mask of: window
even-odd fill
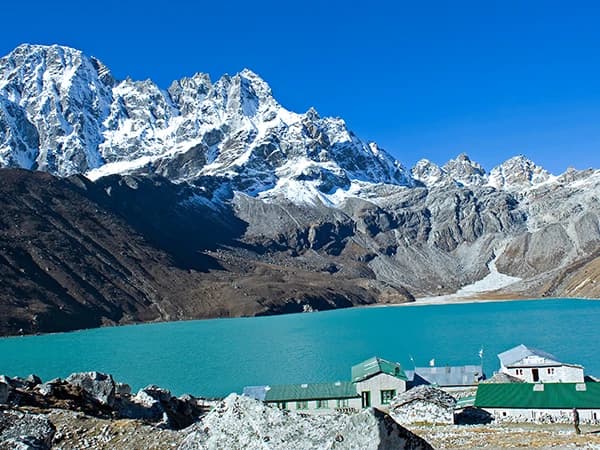
[[[597,415],[597,413],[595,412],[593,412],[593,420],[596,420],[594,421],[598,420]]]
[[[522,377],[523,373],[523,369],[516,369],[516,375],[521,375]]]
[[[343,407],[348,407],[349,405],[349,400],[347,399],[338,399],[337,402],[337,406],[338,408]]]
[[[284,401],[279,401],[281,402],[277,402],[277,407],[280,409],[286,409],[287,407],[287,403]]]
[[[319,409],[323,409],[328,408],[328,400],[317,400],[316,403],[316,408]]]
[[[371,405],[371,400],[370,391],[364,391],[361,393],[362,407],[365,408],[370,407]]]
[[[396,394],[396,390],[381,390],[381,404],[389,404]]]
[[[308,401],[297,401],[296,404],[296,409],[299,410],[304,410],[308,409]]]
[[[550,375],[554,374],[554,368],[548,368],[547,371],[548,374]]]

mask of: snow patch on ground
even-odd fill
[[[441,296],[424,297],[416,299],[416,303],[421,304],[441,304],[450,302],[459,299],[471,298],[476,299],[478,294],[497,290],[508,286],[522,280],[521,278],[515,277],[500,273],[497,269],[496,262],[499,257],[503,252],[504,249],[502,248],[494,259],[488,263],[488,268],[490,273],[483,278],[469,285],[464,286],[455,293]]]
[[[496,265],[496,260],[499,258],[497,257],[489,263],[488,266],[490,273],[484,278],[464,287],[457,291],[455,295],[463,296],[465,295],[469,295],[496,290],[505,287],[522,280],[521,278],[511,276],[498,272]]]

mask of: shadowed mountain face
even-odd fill
[[[488,172],[464,153],[440,166],[422,159],[409,171],[376,144],[360,140],[340,118],[323,118],[312,108],[302,115],[285,110],[275,99],[268,84],[249,69],[213,82],[204,73],[176,81],[165,92],[150,81],[115,80],[102,62],[67,47],[22,45],[0,60],[0,167],[11,168],[0,170],[0,311],[7,320],[0,323],[0,333],[51,331],[139,321],[283,313],[377,303],[399,303],[421,296],[447,294],[480,280],[477,288],[492,297],[578,296],[599,298],[598,263],[600,252],[600,170],[570,171],[556,177],[523,156],[512,158]]]
[[[45,173],[3,168],[0,172],[0,272],[2,283],[0,294],[1,334],[59,331],[129,322],[281,313],[358,305],[377,301],[378,290],[359,280],[332,279],[331,273],[325,270],[316,272],[261,261],[250,247],[239,240],[248,226],[225,209],[217,211],[206,206],[189,187],[175,185],[159,177],[109,177],[95,184],[80,176],[61,179]],[[400,301],[407,300],[409,294],[398,295]]]
[[[157,176],[111,176],[92,182],[79,175],[60,179],[46,173],[4,168],[0,172],[0,271],[3,288],[0,292],[1,334],[57,331],[129,322],[300,312],[376,303],[398,303],[412,300],[413,295],[452,292],[489,274],[488,262],[495,258],[500,271],[523,279],[501,292],[513,296],[561,295],[598,296],[595,278],[599,236],[597,215],[582,203],[572,204],[577,195],[567,195],[569,206],[580,211],[562,223],[540,224],[537,230],[527,228],[527,209],[510,194],[490,189],[477,191],[450,185],[443,194],[422,188],[388,193],[378,205],[361,199],[348,200],[342,207],[310,206],[287,203],[269,203],[238,193],[229,206],[211,204],[201,195],[203,191],[186,184],[177,185]],[[556,212],[556,194],[538,193],[538,207],[548,201],[546,216]]]

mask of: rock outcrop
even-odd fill
[[[3,381],[0,381],[0,404],[6,404],[8,400],[10,393],[12,389],[11,386]]]
[[[26,413],[7,410],[9,411],[0,411],[0,449],[15,450],[50,450],[56,429],[49,419],[43,415]]]
[[[38,382],[29,382],[25,379],[13,378],[2,376],[0,383],[0,394],[5,393],[4,397],[0,397],[0,403],[14,408],[19,407],[46,409],[59,409],[82,412],[88,415],[106,419],[134,419],[166,429],[183,429],[195,422],[209,410],[205,402],[190,395],[175,397],[167,390],[154,386],[149,386],[140,390],[134,397],[130,393],[132,388],[121,383],[116,383],[111,375],[95,372],[85,372],[70,375],[66,380],[56,379],[44,383],[37,377],[30,377]]]
[[[171,429],[182,429],[188,427],[206,413],[207,409],[204,402],[190,395],[184,395],[180,397],[173,397],[169,391],[153,385],[151,385],[139,390],[135,396],[123,395],[119,396],[118,404],[116,408],[120,417],[149,421],[162,428]]]
[[[233,448],[282,450],[294,448],[299,450],[318,449],[375,450],[395,449],[431,449],[432,447],[425,441],[399,425],[388,415],[372,409],[353,415],[303,415],[274,408],[252,399],[233,394],[228,397],[191,429],[189,434],[179,446],[179,450],[203,450]]]
[[[397,422],[402,424],[419,423],[442,424],[454,424],[454,411],[456,404],[456,400],[451,395],[440,389],[425,385],[421,385],[411,389],[396,396],[392,401],[390,405],[390,414]]]
[[[104,374],[97,372],[72,373],[66,380],[67,383],[81,388],[93,398],[101,404],[113,407],[115,399],[115,383],[111,375]]]

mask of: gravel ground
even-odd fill
[[[53,448],[57,450],[80,450],[84,449],[105,450],[161,450],[176,449],[187,433],[170,430],[164,430],[133,420],[108,420],[91,417],[81,413],[61,410],[53,410],[48,413],[49,418],[57,428]]]
[[[436,449],[466,449],[555,448],[600,449],[600,426],[581,426],[582,434],[578,436],[574,432],[572,425],[558,424],[546,425],[505,423],[499,424],[470,426],[462,425],[409,425],[405,427],[425,439]],[[159,429],[136,420],[108,420],[91,417],[82,413],[62,410],[39,411],[29,410],[33,412],[44,412],[57,428],[53,449],[60,450],[81,450],[85,449],[112,450],[161,450],[176,449],[187,434],[186,430],[176,431]]]
[[[582,434],[577,436],[572,425],[558,424],[545,425],[533,424],[506,424],[467,426],[463,425],[417,426],[407,426],[411,431],[427,440],[435,449],[480,449],[529,448],[561,448],[600,449],[600,427],[581,426]]]

